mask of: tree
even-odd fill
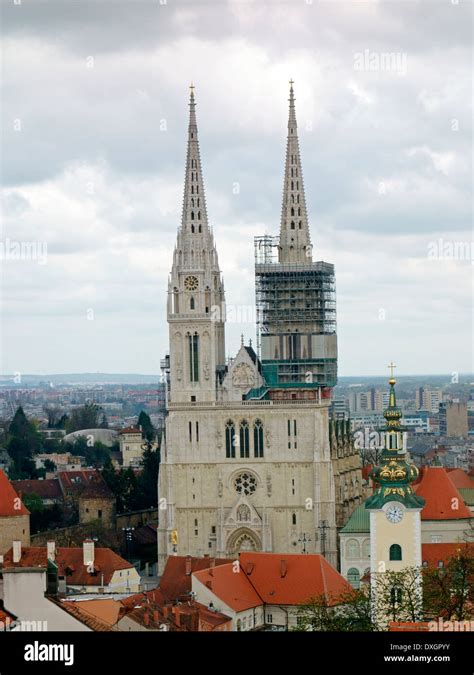
[[[86,404],[72,411],[71,415],[66,424],[66,429],[68,433],[81,430],[100,428],[101,418],[103,414],[102,408],[93,403],[86,403]]]
[[[420,567],[407,567],[399,571],[387,570],[376,574],[375,585],[374,609],[376,613],[376,622],[383,629],[390,621],[397,622],[403,621],[416,622],[421,621],[423,614],[422,577]]]
[[[14,463],[13,473],[12,477],[23,478],[35,478],[37,474],[33,459],[33,455],[41,449],[41,437],[34,423],[28,420],[21,406],[17,410],[9,426],[8,433],[8,438],[6,446],[8,452]]]
[[[46,405],[42,408],[47,417],[48,421],[48,429],[57,428],[59,422],[62,418],[62,409],[58,406],[50,405]]]
[[[345,632],[374,631],[378,629],[371,616],[371,601],[370,586],[358,590],[352,589],[337,596],[328,598],[325,594],[311,599],[300,607],[297,620],[299,625],[292,630],[301,631],[321,631],[326,632],[330,631]]]
[[[158,450],[153,450],[150,441],[143,453],[141,462],[142,470],[138,480],[138,486],[141,497],[141,508],[149,508],[156,507],[158,502],[157,493],[157,488],[160,459],[160,454]]]
[[[139,428],[142,430],[142,436],[149,441],[152,441],[155,437],[156,432],[150,417],[146,412],[142,410],[139,415],[137,423]]]
[[[468,620],[474,618],[474,544],[460,544],[457,552],[448,560],[446,565],[440,568],[430,567],[423,569],[423,590],[425,611],[428,617],[433,618],[443,617],[447,620]]]
[[[46,472],[55,472],[56,470],[56,464],[52,461],[48,459],[47,458],[44,462],[44,468]]]

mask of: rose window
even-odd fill
[[[257,485],[257,481],[255,477],[251,473],[243,472],[236,477],[234,481],[234,486],[237,493],[245,495],[249,495],[254,493],[256,489]]]

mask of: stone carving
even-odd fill
[[[249,365],[244,363],[241,363],[236,366],[232,375],[232,382],[234,386],[241,387],[253,387],[255,383],[255,375],[252,369]]]
[[[223,477],[219,476],[218,481],[218,497],[222,497],[223,493],[223,483],[222,478]]]
[[[272,493],[272,482],[270,474],[267,474],[266,480],[267,486],[267,496],[270,497]]]
[[[210,374],[209,362],[205,362],[203,368],[204,376],[206,380],[209,380]]]

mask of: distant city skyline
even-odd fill
[[[433,2],[427,15],[425,3],[290,3],[244,4],[134,3],[46,2],[2,6],[3,108],[1,287],[0,373],[159,373],[160,360],[168,351],[166,316],[167,282],[182,204],[189,83],[194,82],[208,213],[225,279],[227,308],[242,319],[226,324],[226,355],[236,354],[242,334],[255,341],[253,236],[278,233],[282,196],[289,79],[293,77],[307,205],[315,260],[331,260],[336,270],[338,354],[340,376],[383,376],[392,358],[401,374],[472,373],[472,291],[471,287],[472,149],[470,50],[472,4]]]

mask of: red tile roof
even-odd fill
[[[15,490],[20,494],[35,494],[44,499],[62,499],[62,494],[60,484],[58,479],[35,480],[20,480],[12,481],[12,484]]]
[[[192,587],[191,574],[196,571],[209,568],[211,558],[200,558],[188,556],[169,556],[166,565],[160,580],[160,589],[168,601],[173,601],[190,593]],[[230,563],[228,559],[213,559],[216,566]],[[186,575],[186,561],[188,560],[190,564],[190,573]]]
[[[228,606],[235,611],[242,611],[263,604],[278,604],[297,605],[306,602],[311,598],[324,595],[331,604],[338,604],[340,596],[353,590],[351,586],[321,555],[250,553],[240,553],[240,572],[236,572],[236,564],[232,562],[215,568],[195,572],[194,577],[206,586]]]
[[[102,585],[102,578],[105,585],[109,584],[114,572],[118,570],[132,569],[133,565],[108,548],[95,548],[94,555],[94,566],[96,574],[89,573],[83,562],[83,547],[57,547],[55,562],[58,566],[58,574],[65,577],[66,585],[83,586],[97,586]],[[43,547],[24,547],[22,551],[21,560],[17,563],[13,563],[13,548],[4,555],[4,569],[21,567],[26,568],[47,568],[47,549]]]
[[[262,605],[262,599],[250,582],[246,575],[235,571],[236,567],[234,563],[228,563],[217,567],[198,571],[193,574],[194,577],[210,590],[223,602],[234,611],[238,612]]]
[[[428,632],[430,629],[429,622],[395,622],[391,621],[389,625],[389,632]]]
[[[3,470],[0,470],[0,517],[29,515],[29,511],[24,505]]]
[[[140,434],[142,433],[140,429],[135,427],[129,427],[125,428],[120,431],[119,432],[120,435],[125,434]]]
[[[466,505],[461,495],[458,490],[450,479],[444,467],[430,466],[432,467],[424,467],[423,475],[420,483],[414,486],[417,495],[425,498],[426,504],[421,513],[421,520],[453,520],[473,517],[470,510]]]
[[[96,470],[83,470],[77,471],[58,472],[58,476],[64,493],[68,496],[84,498],[102,498],[115,499],[114,495],[103,479],[100,473]]]
[[[451,469],[447,468],[448,476],[455,486],[457,488],[474,488],[474,481],[466,472],[459,468]]]
[[[314,597],[324,595],[331,604],[338,604],[340,596],[352,590],[351,586],[329,563],[322,555],[255,553],[245,552],[240,554],[240,562],[241,568],[245,573],[260,596],[266,604],[282,604],[295,605],[303,603]]]
[[[60,601],[48,595],[48,600],[49,600],[95,632],[108,632],[114,629],[109,624],[101,620],[96,616],[87,612],[84,608],[80,607],[81,603],[75,602]]]
[[[439,562],[443,562],[445,566],[449,559],[455,557],[461,550],[470,551],[474,557],[474,545],[461,542],[456,543],[432,543],[422,544],[422,562],[426,562],[429,567],[439,567]]]

